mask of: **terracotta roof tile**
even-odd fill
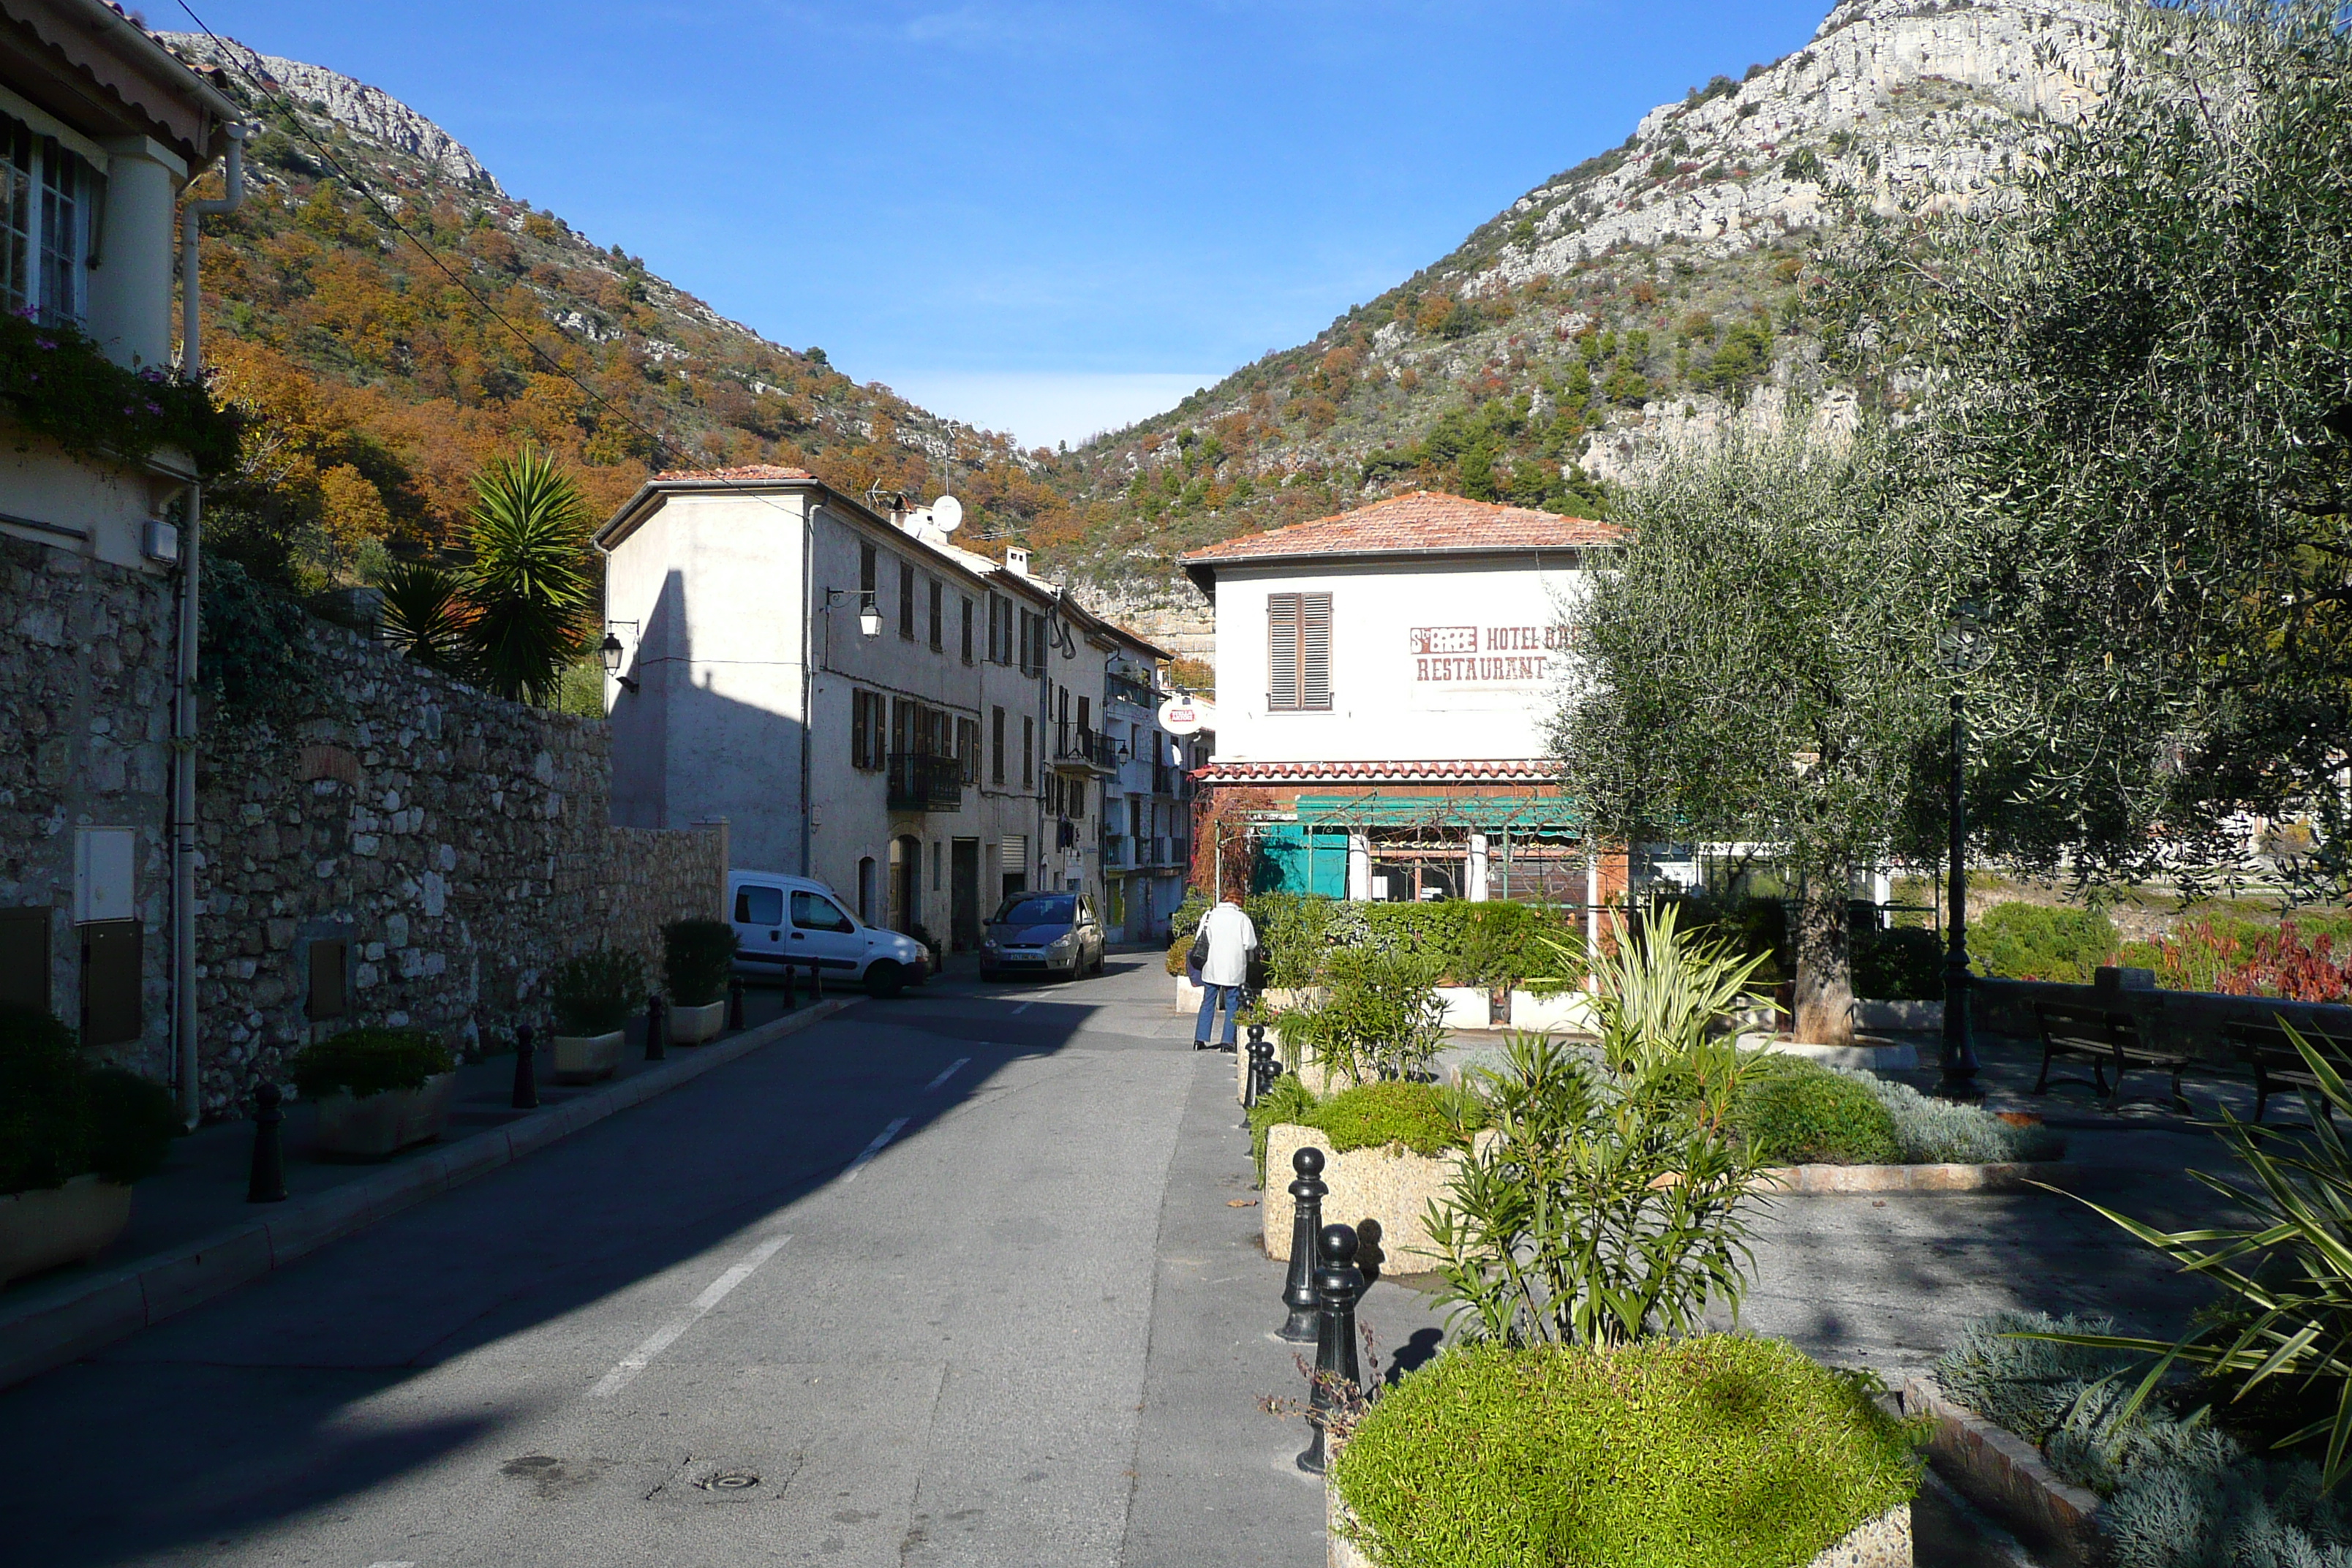
[[[1207,784],[1349,782],[1433,783],[1473,781],[1503,781],[1527,783],[1558,783],[1559,763],[1541,759],[1459,760],[1232,762],[1215,761],[1195,771],[1193,776]]]
[[[815,479],[813,474],[802,468],[765,464],[755,464],[717,468],[667,470],[653,475],[649,482],[780,482],[808,481]]]
[[[1417,490],[1331,516],[1231,539],[1182,556],[1186,567],[1294,556],[1515,551],[1571,548],[1612,542],[1622,531],[1610,523]]]

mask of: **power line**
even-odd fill
[[[244,55],[253,52],[231,44],[212,30],[186,0],[176,0],[181,8],[254,89],[283,110],[294,129],[331,171],[366,200],[384,224],[408,240],[422,256],[484,313],[515,337],[533,358],[599,405],[600,414],[610,410],[624,424],[653,443],[656,455],[666,451],[677,457],[689,470],[758,499],[780,510],[790,510],[771,498],[693,460],[683,447],[635,420],[609,396],[590,386],[540,348],[530,336],[475,289],[469,281],[452,269],[361,179],[354,175],[312,134],[291,102],[247,65]],[[562,334],[561,323],[551,323]]]

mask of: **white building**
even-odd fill
[[[597,534],[607,557],[606,616],[622,664],[606,694],[614,731],[614,822],[651,827],[727,817],[738,866],[820,877],[873,923],[926,931],[946,947],[976,947],[982,921],[1007,892],[1042,886],[1103,893],[1100,783],[1117,770],[1097,726],[1111,647],[1144,645],[1083,611],[1061,589],[1028,575],[1026,551],[1011,550],[1003,564],[960,547],[929,508],[881,513],[798,469],[761,466],[656,476]]]
[[[1226,541],[1184,557],[1186,572],[1214,600],[1219,710],[1216,752],[1202,780],[1211,788],[1265,790],[1270,803],[1260,814],[1262,882],[1355,899],[1513,897],[1583,905],[1622,885],[1622,858],[1590,858],[1575,805],[1561,796],[1547,757],[1551,680],[1591,550],[1608,546],[1616,531],[1605,523],[1420,491],[1334,516]]]

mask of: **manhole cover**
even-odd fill
[[[740,1470],[730,1470],[714,1475],[696,1483],[707,1489],[720,1491],[740,1491],[760,1485],[760,1479],[756,1474]]]

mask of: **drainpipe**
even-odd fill
[[[811,748],[813,744],[814,681],[814,622],[816,613],[816,592],[813,580],[813,550],[820,503],[809,503],[803,519],[803,550],[802,567],[803,602],[802,617],[801,662],[803,670],[799,769],[801,819],[799,875],[812,878],[814,816],[811,791],[813,786]],[[831,619],[826,619],[826,650],[829,658]]]
[[[172,923],[173,1036],[182,1116],[190,1128],[201,1119],[195,985],[196,711],[200,602],[199,563],[202,484],[190,485],[186,503],[179,589],[178,646],[173,690],[172,843],[173,876]],[[180,250],[183,300],[182,378],[194,382],[202,374],[198,244],[200,217],[234,211],[243,200],[242,143],[249,130],[245,124],[228,125],[225,199],[184,202]]]

